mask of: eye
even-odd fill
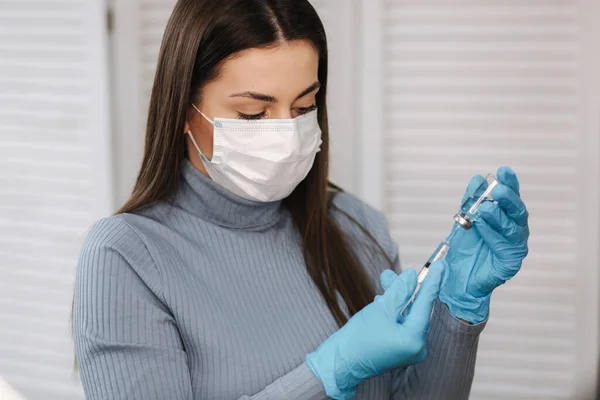
[[[312,105],[307,107],[301,107],[296,109],[297,111],[300,115],[309,113],[317,109],[316,103]]]
[[[264,111],[258,114],[246,114],[239,112],[238,113],[238,118],[241,119],[250,120],[254,120],[263,118],[266,114],[266,111]]]

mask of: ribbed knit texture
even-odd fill
[[[87,399],[163,400],[168,399],[326,399],[321,383],[304,363],[306,354],[314,350],[337,329],[334,319],[306,271],[299,236],[289,214],[280,202],[260,203],[242,199],[226,191],[185,162],[181,189],[170,202],[156,205],[136,214],[124,214],[103,219],[91,228],[82,251],[76,275],[74,314],[75,350]],[[466,399],[471,387],[478,337],[484,325],[469,326],[454,318],[443,304],[437,303],[434,311],[429,341],[429,355],[423,363],[366,381],[359,388],[355,399]],[[398,252],[383,216],[351,195],[340,192],[335,199],[335,205],[357,220],[375,237],[390,259],[397,259]],[[359,229],[341,213],[334,211],[338,222],[349,235],[374,284],[378,286],[379,273],[390,266]]]

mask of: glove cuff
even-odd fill
[[[306,363],[310,369],[323,384],[326,395],[330,398],[337,400],[344,400],[351,399],[356,393],[356,388],[349,390],[343,391],[338,387],[337,382],[335,366],[336,351],[337,350],[326,341],[315,351],[306,355]]]
[[[473,324],[478,324],[487,320],[489,316],[489,312],[491,296],[491,293],[486,296],[479,298],[474,297],[466,293],[462,293],[459,299],[447,296],[446,294],[442,292],[439,297],[441,302],[447,305],[451,313],[456,317],[465,321],[467,321]]]

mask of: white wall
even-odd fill
[[[0,377],[19,390],[29,399],[82,399],[81,387],[71,379],[73,355],[69,326],[74,270],[83,234],[93,221],[110,212],[112,208],[112,189],[110,171],[107,55],[102,0],[57,1],[3,0],[0,7]],[[7,390],[0,388],[0,398],[9,395]]]

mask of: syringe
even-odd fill
[[[429,271],[429,266],[436,261],[444,259],[449,251],[450,247],[448,240],[444,240],[436,249],[427,261],[423,266],[417,277],[417,284],[410,298],[406,304],[402,308],[399,313],[399,318],[408,307],[413,302]]]

